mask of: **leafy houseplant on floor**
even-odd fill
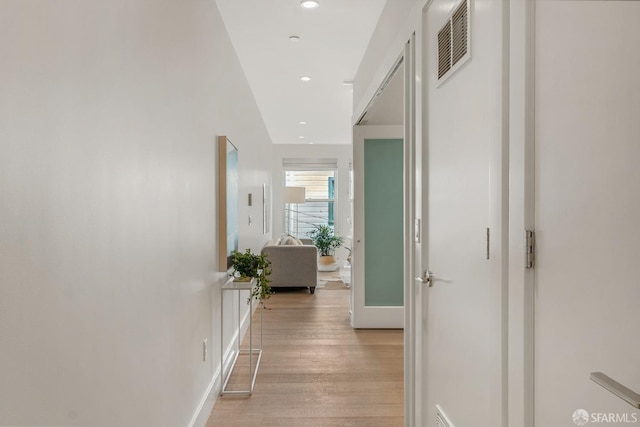
[[[250,281],[252,277],[256,279],[256,285],[253,289],[248,301],[252,299],[260,300],[260,305],[274,293],[269,284],[271,282],[267,277],[272,273],[270,268],[271,262],[263,255],[253,254],[249,248],[243,253],[235,250],[232,255],[232,264],[233,270],[231,274],[235,281]]]
[[[315,225],[315,229],[308,233],[308,235],[312,240],[319,252],[318,269],[320,271],[335,271],[338,267],[334,255],[337,248],[341,246],[343,242],[343,238],[335,235],[333,228],[327,225]]]

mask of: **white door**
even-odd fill
[[[457,2],[434,0],[426,10],[424,18],[425,38],[425,81],[428,118],[426,130],[426,149],[423,155],[426,194],[423,207],[425,214],[425,257],[423,265],[434,274],[433,286],[424,289],[423,312],[423,387],[426,393],[423,426],[436,426],[437,411],[454,426],[495,427],[502,425],[503,395],[503,302],[501,229],[504,225],[500,212],[505,195],[501,193],[502,167],[501,147],[504,140],[501,72],[502,54],[502,2],[471,2],[472,34],[479,35],[472,40],[473,51],[470,59],[444,82],[438,82],[438,34]]]
[[[589,380],[590,372],[602,372],[635,391],[640,391],[640,341],[637,334],[640,321],[640,119],[640,49],[640,2],[561,2],[539,1],[536,5],[535,187],[537,258],[536,264],[535,337],[535,427],[584,425],[578,410],[585,410],[589,425],[640,425],[640,411]]]
[[[403,126],[366,126],[356,125],[354,129],[354,237],[352,252],[352,327],[357,328],[402,328],[404,323],[404,235],[403,230],[404,216],[403,163],[404,159]]]

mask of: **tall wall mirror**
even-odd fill
[[[233,252],[238,250],[239,231],[238,220],[238,197],[239,186],[238,163],[238,150],[226,136],[218,136],[218,213],[219,271],[226,271],[232,266],[231,257]]]

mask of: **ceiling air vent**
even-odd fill
[[[452,74],[470,57],[469,40],[469,0],[463,0],[453,11],[449,16],[445,24],[438,33],[438,76],[439,84],[443,82]]]

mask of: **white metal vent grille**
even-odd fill
[[[452,65],[451,60],[451,21],[449,20],[442,29],[438,32],[438,79],[442,78],[451,68]]]
[[[436,405],[436,427],[454,427],[453,425],[446,416],[439,405]]]
[[[446,23],[438,32],[438,79],[440,83],[447,79],[453,72],[469,58],[470,54],[469,26],[470,22],[469,15],[469,0],[463,0],[453,11],[449,16]]]
[[[448,423],[443,419],[439,413],[437,414],[436,415],[436,426],[439,427],[450,427]]]
[[[451,21],[452,33],[452,66],[460,61],[468,51],[468,1],[463,1],[453,14]]]

